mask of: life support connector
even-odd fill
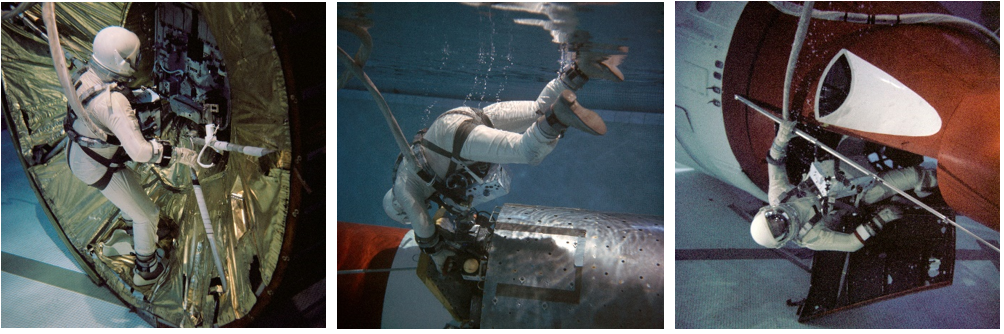
[[[104,140],[86,136],[80,134],[73,128],[73,124],[80,118],[73,110],[68,104],[63,128],[71,144],[76,143],[86,155],[106,168],[105,172],[99,180],[88,185],[102,190],[106,187],[114,173],[122,169],[126,168],[125,163],[131,160],[118,138],[111,134],[104,133],[106,138]],[[120,86],[114,83],[103,83],[90,88],[79,95],[82,106],[87,107],[94,98],[103,93],[109,94],[113,91],[121,93],[129,99],[131,104],[136,99],[131,90]],[[170,145],[163,144],[162,160],[159,166],[164,167],[169,163],[172,149]],[[109,148],[115,146],[119,147],[110,158],[106,158],[94,151],[93,149]],[[104,132],[91,124],[88,125],[92,132]],[[110,94],[108,100],[108,110],[110,114],[113,110]],[[79,88],[80,84],[79,75],[75,75],[75,88]],[[68,148],[67,159],[68,166],[70,161]],[[140,123],[141,129],[144,124]],[[84,71],[86,67],[79,73]]]
[[[419,163],[417,175],[436,190],[430,199],[455,214],[463,213],[476,205],[490,201],[508,193],[511,177],[507,170],[500,164],[470,161],[460,157],[463,144],[477,125],[493,126],[490,120],[481,109],[471,108],[471,110],[457,109],[446,112],[439,117],[454,114],[461,114],[471,117],[459,125],[454,135],[453,150],[449,151],[423,138],[428,128],[419,131],[413,139],[411,148]],[[426,160],[427,149],[451,160],[445,178],[439,178]],[[393,172],[396,177],[398,167],[403,160],[403,155],[399,155]]]

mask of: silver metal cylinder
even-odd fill
[[[605,213],[574,209],[506,204],[495,219],[494,234],[490,242],[488,264],[482,301],[481,328],[664,328],[664,217],[616,213]]]

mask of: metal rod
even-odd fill
[[[338,57],[349,69],[354,75],[360,79],[373,96],[386,119],[389,127],[402,153],[413,165],[418,166],[420,165],[410,147],[396,119],[393,115],[386,101],[370,79],[354,60],[352,60],[346,52],[342,48],[338,47]]]
[[[845,253],[845,260],[841,274],[840,282],[838,286],[837,299],[841,299],[842,294],[843,295],[847,277],[849,264],[850,253]]]
[[[336,273],[340,275],[345,274],[351,274],[374,273],[379,273],[397,271],[417,270],[417,267],[409,267],[407,268],[400,268],[378,269],[362,269],[340,270]]]
[[[831,154],[847,164],[873,178],[881,185],[893,191],[928,211],[940,219],[952,225],[975,238],[980,242],[986,245],[999,253],[1000,249],[947,217],[919,200],[899,189],[887,183],[880,177],[833,149],[820,142],[815,138],[808,134],[798,129],[794,129],[795,134],[805,139],[811,143]],[[735,95],[735,98],[775,122],[780,123],[781,119],[749,100],[739,95]]]
[[[226,277],[216,244],[214,236],[214,230],[211,223],[205,199],[196,174],[195,174],[194,167],[190,172],[193,186],[197,201],[200,211],[207,238],[209,242],[214,262],[220,276],[224,292],[229,291],[227,285],[227,281]]]

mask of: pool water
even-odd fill
[[[505,203],[513,203],[664,216],[665,164],[663,108],[663,4],[590,5],[575,10],[579,29],[588,30],[593,42],[629,46],[628,57],[620,67],[626,78],[624,82],[593,80],[577,92],[581,104],[600,113],[608,125],[607,135],[591,136],[571,128],[553,151],[537,166],[506,164],[513,178],[509,194],[477,208],[487,212]],[[372,12],[365,15],[374,23],[369,30],[375,46],[364,70],[383,94],[409,142],[418,130],[428,127],[439,114],[462,105],[482,108],[497,101],[534,100],[546,83],[557,76],[564,55],[550,33],[540,27],[515,24],[515,19],[548,19],[545,15],[455,4],[372,4]],[[337,94],[337,220],[400,227],[383,212],[382,197],[392,185],[392,169],[399,152],[387,123],[374,100],[358,79],[352,78]],[[359,38],[339,30],[337,44],[352,56],[358,48]],[[347,71],[339,62],[338,75]],[[339,3],[339,16],[347,11]]]

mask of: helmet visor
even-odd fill
[[[766,211],[764,215],[770,230],[775,239],[779,241],[783,239],[789,232],[789,228],[790,222],[788,216],[781,210],[773,208]]]

